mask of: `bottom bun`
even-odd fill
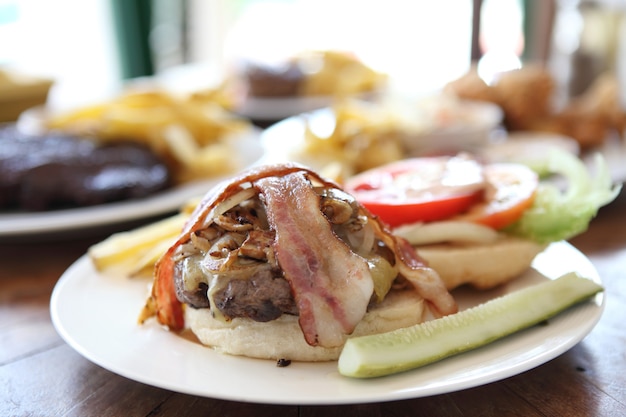
[[[299,325],[297,316],[283,315],[278,319],[263,323],[243,318],[235,318],[228,322],[224,322],[214,319],[209,309],[200,309],[186,308],[186,324],[204,345],[210,346],[225,353],[250,357],[275,360],[282,359],[311,362],[337,360],[343,346],[331,348],[307,345]],[[383,302],[367,312],[363,319],[357,326],[352,336],[375,334],[413,325],[423,321],[425,312],[423,299],[414,291],[391,291]]]
[[[464,284],[468,284],[480,289],[488,289],[504,283],[518,276],[529,268],[536,255],[545,249],[547,245],[542,245],[526,239],[511,237],[503,237],[496,242],[476,245],[445,244],[424,246],[417,247],[417,252],[440,276],[449,290],[453,289]]]

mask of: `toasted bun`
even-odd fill
[[[418,254],[427,261],[429,266],[437,272],[449,290],[464,284],[469,284],[480,289],[488,289],[506,282],[518,276],[530,267],[531,263],[537,254],[544,250],[546,246],[524,239],[507,236],[487,244],[444,244],[421,246],[416,247]]]
[[[285,315],[269,322],[258,322],[244,318],[236,318],[228,322],[224,322],[214,319],[209,309],[200,309],[186,308],[186,323],[202,343],[228,354],[275,360],[282,359],[311,362],[337,360],[343,347],[327,348],[307,345],[299,325],[297,316]],[[424,320],[425,309],[423,300],[414,290],[391,291],[382,303],[368,311],[363,319],[358,325],[351,336],[355,336],[380,333],[420,323]]]

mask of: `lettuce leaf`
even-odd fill
[[[506,232],[542,243],[547,243],[568,239],[585,231],[600,208],[614,200],[621,190],[621,185],[613,185],[608,167],[603,157],[599,154],[594,155],[594,172],[577,157],[564,151],[554,151],[548,153],[541,169],[556,174],[566,180],[566,188],[561,187],[558,181],[551,182],[547,181],[541,183],[536,193],[534,204],[517,222],[507,228]]]

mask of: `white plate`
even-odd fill
[[[225,177],[221,176],[200,181],[185,184],[160,192],[146,198],[122,201],[94,206],[38,212],[0,212],[0,237],[27,236],[37,234],[65,232],[132,221],[168,213],[176,211],[191,198],[204,195],[211,187]],[[238,163],[242,169],[256,163],[263,155],[263,148],[260,143],[259,132],[255,130],[253,132],[233,140],[233,150],[240,159]]]
[[[321,136],[326,135],[330,135],[335,125],[335,117],[332,109],[327,107],[310,112],[302,113],[285,119],[265,129],[260,136],[260,140],[265,150],[263,160],[267,163],[285,162],[290,161],[302,163],[308,165],[314,169],[319,169],[324,166],[316,166],[315,160],[308,160],[299,154],[299,150],[303,143],[305,136],[308,123],[315,134]]]
[[[502,141],[496,142],[481,151],[482,156],[491,161],[522,162],[532,167],[537,161],[541,161],[544,155],[554,148],[579,156],[588,167],[593,171],[595,164],[595,155],[600,154],[606,162],[611,178],[616,183],[626,182],[626,141],[617,135],[609,135],[600,147],[592,149],[581,150],[577,141],[571,138],[557,134],[538,132],[515,132],[503,137]]]
[[[83,256],[65,272],[54,289],[51,300],[51,315],[54,326],[65,341],[82,355],[99,366],[135,381],[187,394],[238,401],[281,404],[333,404],[378,402],[420,397],[451,392],[492,382],[529,370],[562,354],[583,339],[597,323],[604,308],[604,298],[601,294],[558,315],[543,326],[536,326],[479,349],[456,356],[425,367],[400,374],[369,380],[357,380],[338,375],[336,362],[318,363],[294,363],[286,367],[277,367],[275,362],[225,355],[202,346],[191,340],[165,330],[154,322],[139,326],[136,319],[148,293],[147,281],[98,275],[87,256]],[[466,291],[455,293],[461,309],[545,279],[552,279],[573,270],[600,283],[600,278],[590,261],[568,243],[561,242],[552,245],[536,258],[532,268],[521,277],[497,290],[488,292]]]
[[[279,120],[302,113],[330,106],[333,102],[333,98],[329,96],[320,96],[316,97],[296,97],[274,98],[252,97],[247,97],[235,111],[242,116],[257,120]]]
[[[305,136],[307,122],[316,134],[322,136],[331,134],[336,120],[330,107],[317,110],[293,116],[279,122],[264,130],[261,134],[261,141],[265,149],[264,162],[281,162],[290,161],[299,162],[310,166],[314,169],[323,169],[324,162],[320,163],[314,158],[308,158],[298,153]],[[626,181],[626,140],[616,136],[610,136],[598,149],[588,150],[580,154],[583,161],[590,166],[594,166],[594,153],[598,153],[603,156],[608,166],[613,181],[617,183]],[[564,138],[560,138],[559,143],[555,143],[556,135],[547,141],[546,146],[538,146],[534,139],[528,140],[531,136],[552,136],[547,134],[520,133],[511,135],[514,141],[527,143],[516,143],[518,157],[523,155],[526,159],[534,157],[533,152],[544,152],[550,147],[556,146],[574,153],[579,153],[578,144]],[[502,143],[496,142],[492,154],[488,144],[483,147],[475,147],[474,151],[483,154],[490,159],[507,159],[510,155],[503,155],[502,151],[509,153],[510,149],[502,150]],[[523,149],[524,145],[528,145],[528,149]]]
[[[415,126],[410,125],[412,114],[417,119],[420,111],[417,105],[397,104],[397,111],[407,122],[407,131],[414,131],[404,139],[408,157],[460,151],[473,151],[481,148],[489,142],[490,135],[499,125],[501,118],[501,112],[497,106],[485,103],[464,102],[465,115],[473,114],[473,122],[460,120],[458,124],[450,122],[446,125],[426,127],[426,123],[416,122]],[[285,119],[264,130],[261,136],[268,158],[277,161],[291,160],[307,164],[318,170],[316,157],[308,158],[299,152],[305,137],[307,126],[316,135],[320,137],[330,136],[335,128],[336,115],[331,108],[327,107],[313,111],[296,115]]]
[[[613,182],[622,182],[626,181],[626,137],[622,138],[616,135],[609,138],[595,151],[603,156],[609,168]],[[593,164],[593,151],[584,157],[588,163]]]
[[[236,111],[238,115],[257,120],[278,121],[290,117],[320,109],[330,107],[338,98],[338,96],[327,95],[329,96],[310,96],[288,97],[259,97],[249,96],[242,100]],[[355,99],[366,101],[374,100],[384,94],[383,89],[370,92],[356,93],[350,96]]]

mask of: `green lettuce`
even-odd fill
[[[565,188],[561,181],[544,181],[539,185],[533,205],[518,221],[505,230],[509,233],[543,243],[566,240],[587,230],[589,223],[596,215],[600,207],[604,206],[615,199],[621,190],[621,185],[613,185],[608,167],[603,157],[599,154],[594,155],[594,171],[587,166],[577,157],[569,153],[561,151],[549,152],[539,169],[555,174],[557,178],[565,180]]]

